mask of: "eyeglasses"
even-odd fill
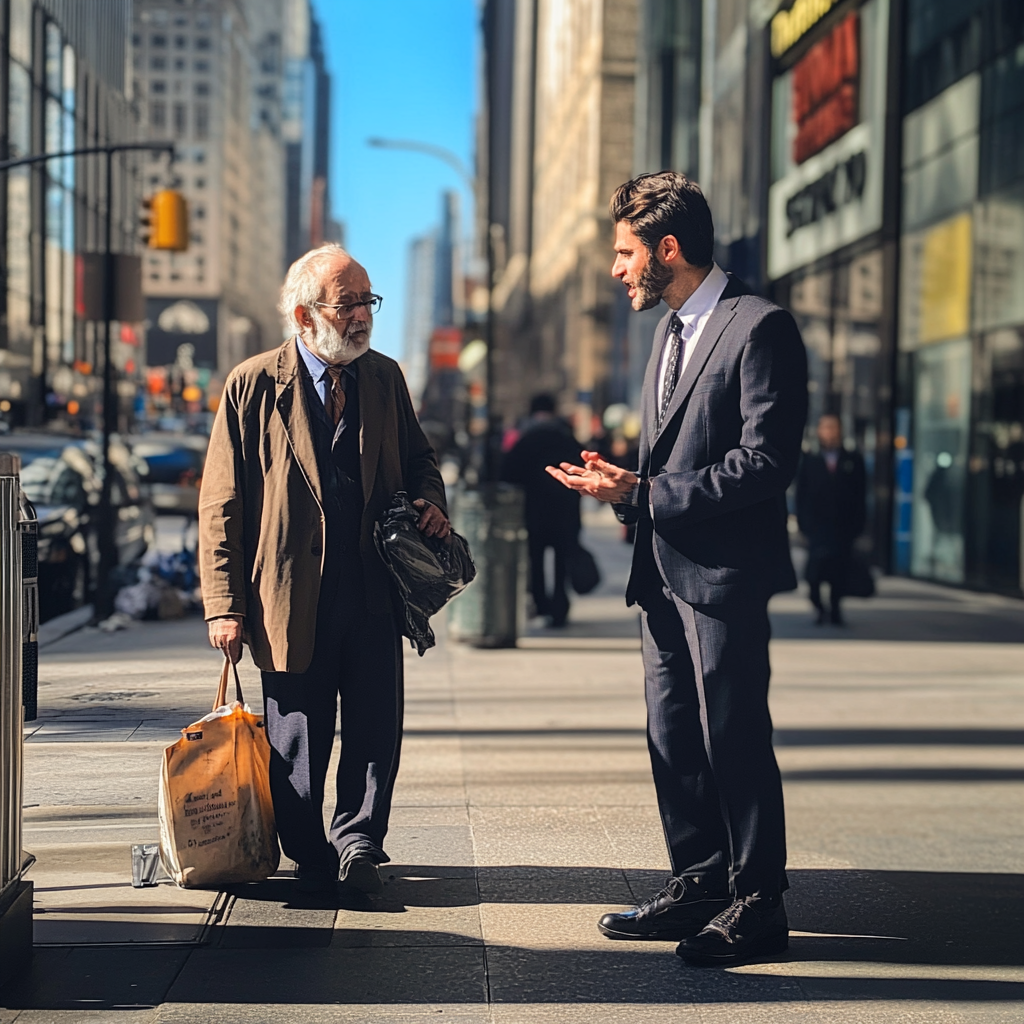
[[[375,314],[380,310],[383,300],[382,296],[371,294],[366,299],[355,302],[342,304],[327,304],[320,302],[315,302],[317,306],[334,309],[339,317],[349,318],[354,315],[357,309],[361,307],[366,308],[371,315]]]

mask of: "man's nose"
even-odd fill
[[[356,307],[353,315],[353,319],[359,321],[366,322],[370,320],[372,316],[368,306],[364,305],[360,305]]]

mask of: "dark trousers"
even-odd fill
[[[674,875],[703,874],[713,888],[730,889],[738,898],[755,893],[778,894],[785,886],[785,827],[781,780],[772,745],[772,726],[767,701],[770,670],[768,652],[770,631],[766,599],[737,605],[693,606],[663,590],[643,601],[642,630],[649,746],[659,807]]]
[[[846,590],[852,555],[852,545],[822,547],[812,543],[810,547],[806,575],[809,585],[811,604],[821,612],[824,608],[821,593],[821,583],[828,582],[829,588],[830,616],[833,622],[841,622],[841,600]]]
[[[379,852],[380,863],[388,860],[383,849],[399,762],[403,715],[403,667],[401,641],[393,616],[370,615],[357,601],[337,599],[319,610],[314,654],[308,670],[302,673],[262,672],[266,722],[271,750],[270,782],[278,831],[284,853],[302,866],[337,870],[339,854],[353,841],[368,840]],[[336,804],[327,838],[324,831],[323,810],[326,778],[337,727],[339,696],[341,707],[341,756],[336,778]]]
[[[568,526],[563,529],[552,529],[548,525],[528,525],[528,542],[530,591],[537,614],[551,617],[556,622],[564,622],[568,615],[570,604],[567,587],[568,556],[578,541],[578,527]],[[554,553],[554,572],[550,591],[548,588],[545,569],[545,553],[550,547]]]

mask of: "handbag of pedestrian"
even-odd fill
[[[160,852],[164,868],[181,888],[217,887],[227,884],[262,881],[277,871],[280,855],[269,783],[270,749],[263,716],[253,713],[244,701],[236,666],[226,656],[212,712],[182,730],[182,738],[164,750],[159,793]],[[229,669],[234,671],[236,701],[226,702]]]

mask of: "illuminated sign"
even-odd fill
[[[889,0],[869,0],[827,32],[790,68],[773,79],[771,142],[771,181],[768,196],[768,275],[774,281],[882,228],[883,217]]]
[[[830,11],[838,0],[795,0],[790,9],[778,12],[771,20],[771,50],[773,57],[779,58],[789,50]]]
[[[845,19],[827,36],[813,46],[793,68],[792,86],[793,116],[797,131],[793,146],[793,161],[799,165],[854,127],[858,121],[859,19],[855,12]]]

